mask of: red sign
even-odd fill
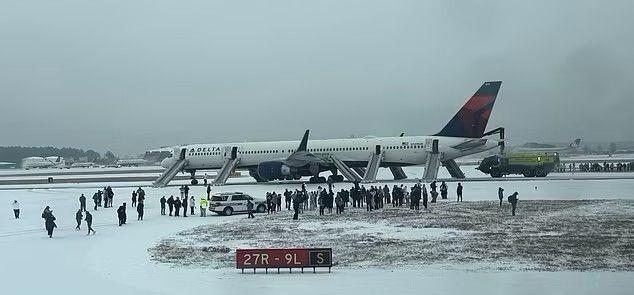
[[[259,268],[297,268],[320,267],[332,267],[332,249],[328,248],[315,248],[311,249],[301,248],[295,248],[293,249],[236,249],[236,268],[240,269]]]

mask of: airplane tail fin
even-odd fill
[[[582,139],[579,138],[575,139],[571,144],[570,142],[569,148],[574,149],[576,149],[580,147],[581,140]]]
[[[498,93],[501,86],[502,81],[490,81],[483,84],[478,90],[465,104],[439,133],[435,134],[437,136],[475,138],[482,138]]]
[[[307,150],[307,146],[309,134],[309,130],[306,130],[298,148],[297,151],[305,151]]]

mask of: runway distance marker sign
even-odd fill
[[[317,267],[329,267],[329,272],[332,265],[332,248],[287,248],[281,249],[277,248],[275,249],[236,249],[236,268],[241,269],[243,273],[245,269],[251,269],[255,270],[264,268],[268,271],[269,268],[277,268],[279,273],[279,268],[288,268],[292,271],[293,268],[301,268],[303,273],[303,268],[313,268],[313,273]]]

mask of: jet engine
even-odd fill
[[[257,172],[260,178],[270,181],[271,180],[276,180],[293,179],[297,173],[296,169],[286,165],[280,161],[268,161],[266,162],[262,162],[258,165]]]

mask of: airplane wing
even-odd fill
[[[311,153],[307,151],[307,146],[309,134],[309,130],[306,130],[303,137],[297,150],[289,156],[283,161],[287,165],[293,167],[300,167],[310,163],[325,163],[325,162]]]

